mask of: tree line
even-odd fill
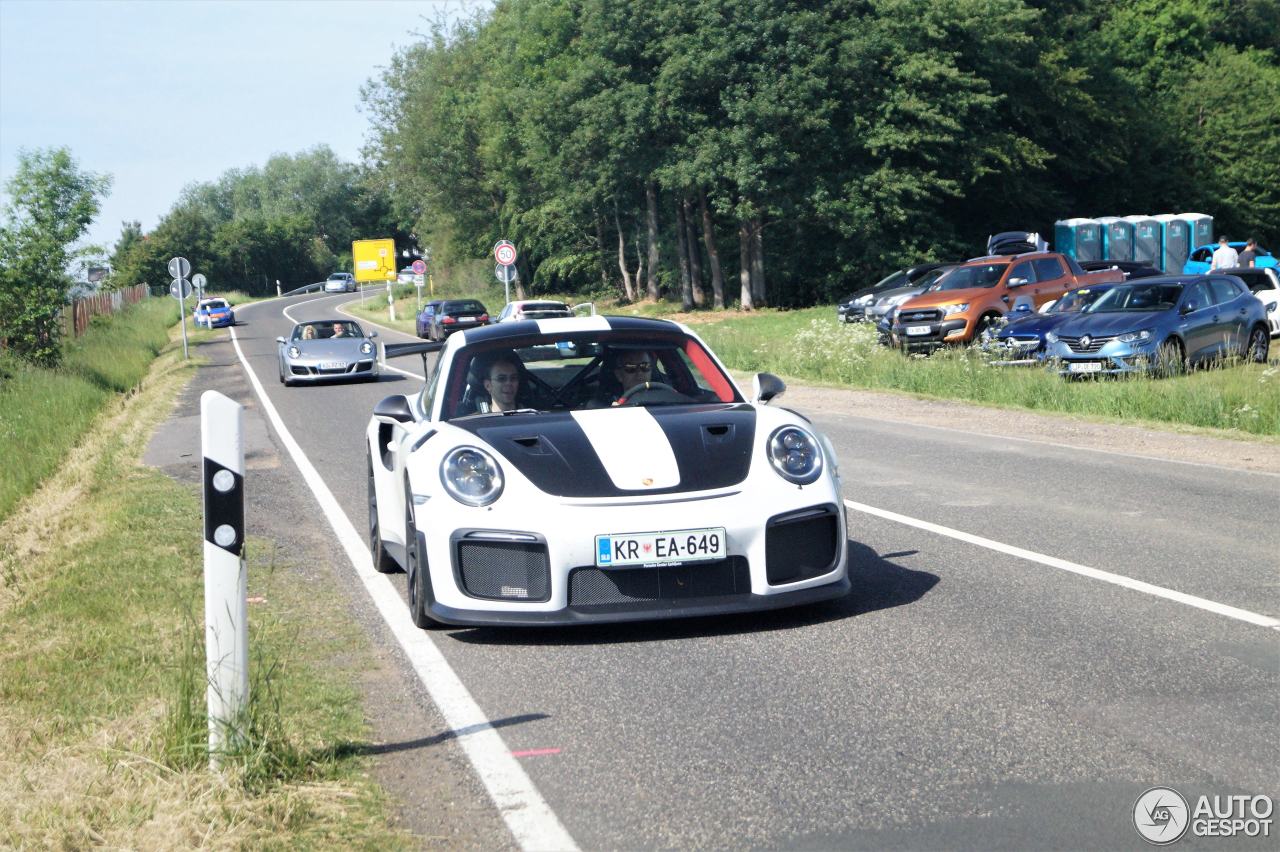
[[[362,164],[341,163],[324,145],[189,187],[151,233],[127,222],[111,256],[114,284],[165,283],[164,261],[181,253],[221,286],[262,293],[315,280],[348,264],[351,239],[387,236],[431,246],[436,263],[450,264],[486,257],[496,239],[511,239],[520,247],[520,295],[557,292],[679,299],[686,307],[798,306],[829,300],[908,262],[963,258],[979,253],[989,232],[1024,228],[1049,234],[1055,218],[1193,211],[1214,214],[1218,231],[1275,247],[1280,234],[1280,0],[665,0],[499,0],[489,13],[434,30],[399,54],[362,94],[373,125]],[[16,267],[8,258],[17,227],[4,226],[0,284],[6,287]]]

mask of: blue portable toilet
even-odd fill
[[[1102,260],[1102,228],[1096,220],[1083,218],[1073,218],[1055,221],[1054,240],[1056,250],[1079,261]]]
[[[1121,217],[1108,216],[1098,217],[1097,221],[1101,227],[1103,240],[1103,259],[1129,261],[1133,259],[1133,236],[1131,224]]]
[[[1162,225],[1161,247],[1159,268],[1163,271],[1180,275],[1191,253],[1191,227],[1187,220],[1176,214],[1162,214],[1154,217]]]
[[[1197,248],[1213,244],[1214,238],[1213,217],[1206,214],[1192,213],[1176,214],[1189,224],[1190,232],[1189,237],[1191,244],[1191,252]]]
[[[1155,217],[1144,215],[1131,215],[1122,218],[1132,227],[1132,259],[1137,262],[1146,263],[1158,269],[1162,268],[1161,252],[1162,248],[1162,225]]]

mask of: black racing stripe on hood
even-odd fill
[[[542,491],[555,496],[579,498],[633,496],[639,494],[667,494],[727,487],[743,481],[750,469],[756,417],[753,407],[743,404],[649,408],[671,445],[680,471],[680,485],[664,489],[625,490],[616,488],[583,430],[567,411],[539,415],[483,416],[451,420],[450,424],[473,434],[484,441]]]

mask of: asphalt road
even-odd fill
[[[547,752],[521,760],[524,770],[581,848],[753,847],[910,849],[1143,848],[1132,822],[1133,802],[1149,786],[1170,786],[1185,796],[1280,793],[1280,632],[860,511],[850,511],[853,594],[841,601],[801,610],[684,622],[549,630],[456,629],[431,634],[436,645],[491,720],[517,720],[499,729],[510,750]],[[1268,616],[1280,616],[1280,477],[1117,456],[852,416],[823,415],[814,421],[832,438],[841,461],[847,500]],[[260,303],[238,308],[240,345],[281,416],[358,530],[365,521],[364,428],[373,405],[386,394],[417,392],[420,381],[391,375],[376,383],[284,388],[276,382],[276,340],[297,320],[331,317],[350,294]],[[1274,838],[1198,839],[1187,836],[1179,847],[1274,848]],[[390,343],[410,338],[383,330]]]

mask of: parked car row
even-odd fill
[[[1142,371],[1175,373],[1201,363],[1235,355],[1257,362],[1267,361],[1271,337],[1280,336],[1280,270],[1268,266],[1218,271],[1211,275],[1165,276],[1147,265],[1121,261],[1090,262],[1087,268],[1061,253],[1037,251],[1005,255],[990,255],[954,265],[936,266],[916,280],[927,285],[876,290],[884,281],[842,302],[836,309],[839,322],[875,320],[882,342],[909,352],[926,352],[948,344],[979,343],[1002,364],[1029,364],[1054,359],[1063,375],[1097,374],[1108,375]],[[904,280],[920,267],[911,267],[886,278]]]

